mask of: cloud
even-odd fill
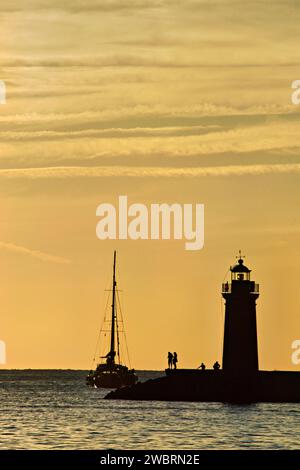
[[[12,59],[0,59],[0,66],[12,68],[15,67],[25,68],[32,67],[55,68],[67,68],[74,67],[83,68],[126,67],[167,68],[193,68],[212,69],[251,68],[299,67],[299,61],[275,61],[265,62],[241,61],[221,63],[223,62],[200,61],[197,56],[193,58],[187,58],[183,56],[180,58],[176,55],[173,57],[166,53],[156,54],[155,53],[143,52],[143,54],[125,54],[123,53],[89,57],[80,56],[71,58],[67,57],[52,57],[42,58],[28,57],[26,58],[16,57]]]
[[[76,131],[52,131],[48,130],[44,131],[0,131],[0,141],[34,141],[38,140],[42,141],[53,140],[78,139],[85,138],[117,138],[144,137],[165,136],[198,135],[215,131],[220,130],[221,126],[217,125],[207,125],[205,126],[199,125],[193,126],[168,126],[164,127],[118,128],[92,129],[88,129]]]
[[[244,9],[244,0],[185,0],[183,3],[182,0],[130,0],[128,3],[123,0],[66,0],[62,1],[58,0],[1,0],[1,6],[0,11],[7,12],[47,10],[58,10],[73,13],[96,12],[94,11],[105,12],[112,12],[120,10],[140,10],[157,8],[176,7],[184,11],[191,9],[191,11],[199,10],[203,11],[205,9],[209,11],[218,8],[222,11],[231,7]],[[269,12],[270,0],[261,0],[258,2],[253,2],[249,4],[249,9],[255,12],[264,8]],[[276,6],[278,9],[280,6],[284,7],[290,3],[297,11],[297,5],[295,1],[291,0],[281,1],[283,0],[272,0],[273,12]]]
[[[40,251],[29,249],[25,247],[17,245],[11,243],[1,242],[0,240],[0,249],[16,253],[18,253],[31,256],[44,262],[50,262],[60,264],[69,264],[72,262],[68,259],[57,256],[51,255]]]
[[[297,107],[291,104],[281,105],[277,103],[238,107],[222,105],[208,102],[203,102],[195,105],[185,106],[168,106],[163,104],[143,105],[144,104],[131,106],[107,108],[101,111],[87,110],[83,111],[63,113],[64,112],[56,113],[49,112],[43,113],[36,112],[30,113],[22,113],[0,115],[0,123],[27,124],[35,124],[35,129],[39,122],[48,123],[67,122],[72,123],[79,122],[86,123],[93,120],[102,122],[113,119],[153,117],[187,117],[242,116],[290,114],[297,113]]]
[[[49,179],[56,178],[60,179],[81,178],[121,177],[182,177],[237,176],[250,175],[255,176],[269,174],[300,174],[300,164],[297,163],[293,164],[288,163],[286,164],[267,164],[245,165],[229,165],[221,166],[199,167],[173,168],[175,167],[129,167],[125,166],[95,167],[53,167],[37,168],[15,169],[6,169],[0,170],[0,178],[15,179],[21,178],[36,179]]]
[[[120,10],[149,9],[165,6],[169,4],[177,4],[179,0],[130,0],[130,2],[126,2],[123,0],[64,0],[63,2],[55,0],[2,0],[1,3],[0,11],[5,12],[9,12],[47,10],[59,10],[73,13],[96,12],[94,11],[105,12],[112,12]]]
[[[156,135],[154,131],[145,130],[144,135],[131,135],[119,134],[108,138],[100,135],[94,136],[87,136],[81,140],[73,139],[72,131],[69,135],[65,134],[63,145],[55,140],[48,139],[47,145],[39,138],[35,141],[15,138],[9,142],[2,141],[1,150],[1,170],[15,170],[24,168],[51,167],[69,168],[78,167],[96,167],[107,163],[111,166],[123,165],[134,166],[156,166],[157,159],[160,158],[159,167],[172,166],[176,158],[177,166],[184,167],[188,166],[185,160],[195,158],[195,164],[201,163],[200,158],[211,157],[211,165],[215,165],[215,157],[227,154],[239,157],[241,163],[245,164],[248,154],[261,152],[261,163],[265,163],[269,152],[277,152],[285,159],[288,153],[293,148],[294,164],[299,157],[296,152],[300,145],[294,140],[300,130],[300,123],[292,120],[271,120],[262,124],[226,129],[216,129],[211,132],[202,132],[193,130],[182,132],[173,128],[173,133],[160,129]],[[248,163],[255,163],[252,161],[248,159]]]

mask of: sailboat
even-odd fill
[[[113,266],[112,295],[111,315],[110,336],[110,348],[106,355],[100,358],[106,361],[97,365],[96,369],[90,371],[86,379],[87,385],[93,386],[97,388],[118,388],[135,384],[138,379],[133,368],[131,370],[125,365],[121,364],[120,353],[119,328],[116,293],[117,292],[116,269],[116,251],[114,251]]]

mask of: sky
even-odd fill
[[[168,351],[178,351],[179,367],[197,367],[203,360],[209,368],[217,359],[221,363],[224,314],[221,285],[241,248],[255,281],[260,283],[261,295],[257,302],[260,368],[299,370],[291,361],[291,343],[300,337],[299,249],[300,105],[291,104],[292,82],[300,78],[299,45],[300,4],[296,1],[262,0],[245,2],[241,0],[129,0],[64,0],[2,0],[0,7],[0,79],[6,83],[6,105],[0,105],[0,339],[6,342],[7,368],[65,368],[88,369],[91,364],[104,311],[114,248],[118,253],[119,283],[131,363],[136,369],[164,369]],[[96,236],[96,207],[105,202],[117,205],[119,195],[127,195],[129,203],[205,204],[205,244],[201,251],[186,251],[182,240],[99,240]]]

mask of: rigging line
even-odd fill
[[[99,352],[101,341],[100,343],[101,331],[99,331],[98,335],[95,349],[94,354],[94,355],[92,363],[92,368],[93,368],[96,361],[97,355],[98,350]]]
[[[110,299],[110,295],[103,295],[104,299],[106,298],[106,301],[104,309],[104,318],[102,322],[101,327],[102,328],[105,321],[107,321],[107,314],[108,304]],[[107,273],[106,278],[105,284],[106,288],[104,290],[105,293],[107,291],[111,284],[111,279],[109,275]],[[105,271],[108,272],[108,271],[109,270]],[[100,330],[101,332],[101,329]]]
[[[122,280],[120,283],[121,277],[119,267],[119,261],[118,264],[116,266],[117,276],[119,281],[118,284],[122,285]]]
[[[121,341],[120,347],[121,353],[121,357],[125,358],[124,347]]]
[[[94,367],[94,366],[96,359],[96,355],[98,348],[100,336],[100,332],[99,331],[98,336],[95,349],[93,358],[90,368],[91,371]]]
[[[94,355],[92,363],[92,369],[96,360],[97,352],[99,352],[99,355],[102,356],[101,344],[100,341],[101,337],[101,333],[103,333],[104,329],[104,325],[107,320],[107,314],[109,299],[109,294],[106,299],[106,302],[104,310],[104,317],[101,323],[99,331],[97,338],[96,346],[95,348]]]
[[[101,332],[105,321],[105,315],[104,318],[101,323],[99,328],[97,337],[96,344],[93,356],[92,364],[91,365],[91,369],[92,369],[96,360],[96,357],[99,346]],[[106,306],[105,309],[106,311]]]
[[[126,351],[124,349],[124,341],[122,341],[120,342],[120,346],[121,358],[125,359],[124,360],[124,365],[128,364],[128,359],[126,355]]]
[[[117,301],[118,299],[120,313],[121,319],[123,323],[123,327],[125,343],[127,353],[128,361],[129,368],[131,369],[131,364],[129,352],[128,347],[127,339],[124,325],[123,316],[119,295],[117,292]]]
[[[111,296],[109,293],[106,297],[106,303],[105,307],[104,318],[101,329],[101,333],[103,334],[103,339],[100,350],[100,358],[104,358],[110,346],[109,343],[109,338],[107,337],[107,333],[111,332],[111,327],[108,331],[106,328],[108,328],[108,325],[111,325],[110,310]]]
[[[102,355],[103,357],[104,351],[105,353],[104,346],[105,341],[103,341],[103,345],[102,345],[100,340],[101,338],[101,334],[105,333],[105,326],[104,326],[107,322],[107,315],[109,300],[109,296],[107,296],[105,308],[104,312],[104,316],[100,329],[99,335],[99,339],[100,345],[98,346],[99,348],[99,354],[100,358]],[[106,334],[103,335],[106,336]]]
[[[94,352],[93,358],[91,366],[91,370],[92,369],[95,363],[98,349],[100,349],[100,338],[102,330],[104,325],[105,320],[105,316],[100,326],[100,327],[97,337],[96,346]],[[108,301],[106,304],[105,310],[106,310]]]
[[[105,322],[108,322],[107,317],[108,307],[110,299],[110,295],[108,294],[109,295],[105,295],[106,300],[104,310],[104,317],[102,322],[101,325],[100,331],[102,331],[103,327]],[[107,287],[104,289],[104,293],[105,292],[109,290],[107,288],[110,287],[111,283],[111,279],[109,275],[107,273],[105,285]],[[105,271],[108,272],[108,271],[109,270]]]
[[[119,335],[119,331],[117,315],[117,306],[116,304],[115,317],[117,333],[117,352],[119,365],[121,363],[120,358],[120,350]]]
[[[100,332],[102,331],[104,327],[104,323],[107,322],[107,316],[108,306],[110,298],[110,296],[108,295],[106,300],[106,304],[104,310],[104,318],[101,325]]]
[[[100,332],[101,332],[104,324],[106,320],[108,304],[109,300],[109,294],[108,296],[104,296],[103,294],[104,300],[106,297],[106,300],[104,308],[104,317],[101,324],[100,328]],[[106,285],[108,284],[108,280],[106,280]]]
[[[122,316],[120,299],[119,295],[120,289],[116,289],[117,308],[118,306],[119,308],[120,316],[120,320],[118,316],[117,327],[117,337],[118,349],[118,353],[119,363],[121,363],[121,359],[124,355],[124,352],[121,343],[121,348],[120,345],[120,334],[119,323],[122,323],[123,327],[123,332],[124,330],[123,320]],[[116,272],[118,280],[118,285],[122,285],[121,276],[119,266],[120,263],[116,263]]]

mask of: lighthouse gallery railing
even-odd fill
[[[231,293],[232,291],[232,284],[230,283],[223,283],[222,286],[222,293]],[[255,293],[255,294],[259,293],[259,284],[252,282],[250,282],[250,293]],[[239,281],[242,282],[244,281]]]

